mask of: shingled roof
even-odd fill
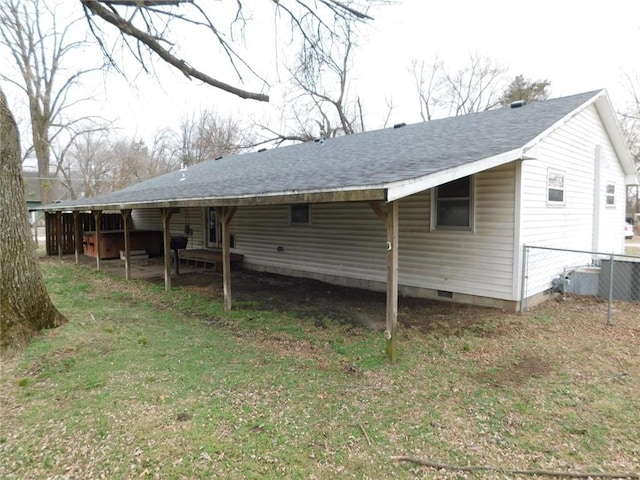
[[[133,185],[105,195],[49,206],[50,210],[97,208],[110,209],[199,205],[228,205],[350,200],[392,200],[471,174],[521,158],[526,158],[526,150],[557,125],[603,96],[608,103],[604,90],[584,93],[530,104],[517,108],[505,108],[404,126],[400,128],[390,128],[234,156],[208,161]]]

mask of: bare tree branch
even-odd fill
[[[420,113],[423,120],[428,121],[436,116],[445,115],[462,115],[490,109],[498,105],[504,85],[504,75],[507,69],[489,58],[476,54],[470,54],[468,64],[460,70],[454,72],[447,70],[443,62],[436,57],[432,63],[414,60],[412,64],[412,69],[417,92],[420,103]]]
[[[117,12],[108,9],[101,5],[98,0],[81,0],[86,12],[87,18],[91,21],[89,13],[97,16],[114,26],[123,33],[134,38],[146,46],[163,60],[180,71],[188,78],[195,78],[207,84],[246,99],[251,99],[261,101],[268,101],[269,97],[264,94],[243,90],[226,83],[220,81],[192,67],[183,60],[176,57],[168,50],[161,45],[159,40],[153,36],[135,27],[133,24],[122,17]]]

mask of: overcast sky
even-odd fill
[[[368,129],[381,128],[387,111],[387,99],[392,99],[394,107],[389,123],[420,121],[419,108],[410,70],[411,59],[431,59],[437,55],[452,69],[463,68],[471,53],[487,56],[508,67],[510,77],[522,74],[528,79],[549,79],[553,98],[606,87],[616,107],[621,108],[626,99],[622,85],[623,74],[640,75],[640,0],[538,0],[532,3],[513,0],[398,0],[396,5],[379,8],[373,12],[375,18],[366,29],[354,57],[353,88],[361,97]],[[97,107],[104,117],[116,120],[123,134],[140,136],[149,142],[154,130],[165,127],[177,127],[181,117],[200,108],[213,108],[225,115],[233,115],[245,120],[278,119],[282,90],[277,80],[276,53],[265,32],[273,32],[273,23],[267,20],[263,25],[256,21],[249,25],[251,34],[247,36],[247,50],[271,84],[268,92],[272,99],[268,106],[241,99],[188,79],[158,63],[157,77],[137,73],[140,68],[124,66],[129,79],[114,75],[105,76],[107,90]],[[212,73],[222,75],[221,80],[233,83],[235,78],[222,69],[225,59],[220,59]],[[201,41],[193,50],[208,56],[211,48]],[[261,89],[258,82],[245,85],[249,89]]]
[[[390,123],[420,121],[413,82],[409,67],[412,59],[429,59],[437,55],[453,68],[462,68],[471,53],[486,55],[508,67],[511,76],[521,74],[530,79],[550,79],[552,96],[561,96],[606,87],[617,107],[625,101],[622,79],[624,73],[635,74],[640,73],[640,0],[583,1],[569,0],[538,0],[534,3],[511,0],[451,0],[443,1],[403,0],[396,5],[380,8],[374,13],[375,19],[367,29],[355,56],[354,85],[363,100],[370,128],[381,128],[386,112],[386,98],[392,98],[395,106]],[[173,126],[183,112],[204,107],[213,107],[224,113],[258,118],[269,115],[276,115],[280,100],[277,82],[273,83],[269,93],[273,98],[270,106],[258,105],[183,79],[179,74],[168,74],[162,68],[162,86],[153,78],[140,75],[132,82],[134,88],[130,88],[123,79],[112,80],[107,113],[121,117],[126,128],[137,128],[140,135],[146,136],[158,127]],[[267,73],[274,79],[275,66]],[[248,47],[252,49],[250,36]]]

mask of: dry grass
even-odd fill
[[[388,460],[392,455],[409,455],[452,464],[566,471],[640,471],[640,305],[615,303],[614,326],[606,326],[606,303],[578,297],[548,303],[522,315],[487,309],[405,300],[401,316],[401,362],[396,366],[385,364],[383,335],[375,322],[362,322],[363,316],[377,307],[375,295],[347,302],[356,293],[323,286],[327,295],[312,294],[296,317],[282,312],[292,287],[285,278],[268,289],[261,283],[259,300],[230,314],[222,313],[216,292],[203,286],[180,288],[166,295],[160,287],[141,282],[129,283],[85,269],[53,263],[44,264],[52,296],[72,322],[35,340],[22,357],[4,363],[0,388],[0,478],[338,478],[515,478],[491,473],[447,472]]]

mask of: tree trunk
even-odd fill
[[[53,202],[53,198],[52,185],[49,172],[50,166],[50,142],[48,137],[49,123],[47,117],[51,113],[43,113],[38,106],[37,99],[34,97],[30,99],[30,111],[33,145],[37,161],[41,201],[43,205],[47,205]]]
[[[22,348],[40,329],[57,327],[66,321],[65,317],[55,308],[47,293],[30,234],[22,176],[19,134],[14,118],[8,107],[4,94],[0,88],[0,193],[0,272],[0,355]]]

